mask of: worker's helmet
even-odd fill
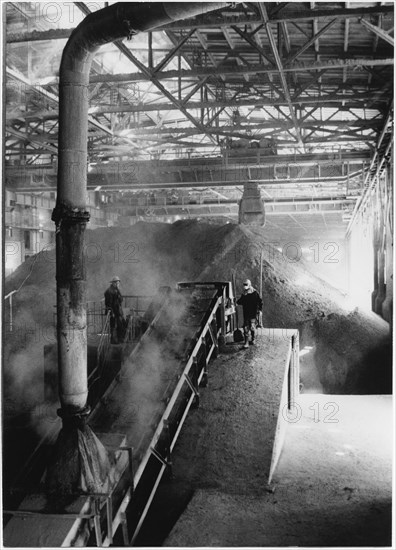
[[[113,282],[120,282],[120,278],[118,276],[114,276],[110,282],[112,283]]]
[[[252,285],[251,281],[248,279],[246,279],[243,284],[246,287],[250,288]]]

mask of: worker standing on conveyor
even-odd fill
[[[123,339],[125,330],[125,320],[122,305],[123,297],[119,289],[120,283],[120,279],[118,276],[114,276],[111,281],[109,288],[104,292],[106,313],[110,310],[111,343],[117,344],[121,340]]]
[[[238,305],[242,305],[244,318],[244,344],[243,349],[247,349],[249,345],[254,345],[257,314],[262,310],[263,302],[258,292],[253,287],[251,281],[248,279],[243,283],[244,287],[244,292],[237,302]],[[249,343],[249,333],[251,333],[251,339]]]

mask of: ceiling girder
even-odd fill
[[[207,82],[211,76],[203,77],[198,77],[198,83],[192,82],[192,89],[183,99],[182,94],[182,80],[180,76],[178,79],[178,99],[183,102],[183,106],[186,102],[187,104],[188,99],[194,95],[199,89],[206,85]],[[178,38],[172,31],[167,31],[166,35],[175,46],[178,42]],[[183,49],[179,54],[179,68],[181,56],[183,57],[187,64],[191,67],[191,61]],[[205,50],[205,46],[202,38],[198,30],[194,29],[195,34],[201,45]],[[215,60],[210,56],[211,59],[214,66],[216,65]],[[218,78],[218,75],[215,76]],[[209,91],[211,90],[207,88]]]
[[[332,104],[328,107],[335,108],[342,105],[344,101],[348,100],[348,109],[363,109],[372,98],[369,94],[362,94],[351,96],[336,96],[319,98],[308,98],[292,100],[293,105],[303,105],[307,107],[312,107],[314,111],[327,103]],[[184,109],[198,109],[203,108],[222,109],[241,106],[274,107],[287,105],[285,101],[278,100],[273,101],[261,99],[255,100],[232,99],[225,101],[215,101],[193,102],[184,105]],[[103,106],[97,107],[96,114],[113,113],[130,113],[177,110],[177,107],[173,105],[160,103],[153,104],[121,105]],[[32,112],[25,115],[27,120],[32,119],[53,120],[58,118],[58,113],[51,111],[42,111],[37,113]],[[22,117],[23,112],[19,112],[11,111],[6,117],[7,122]],[[369,106],[370,109],[374,109],[379,108],[379,104],[383,104],[387,103],[386,98],[378,97],[375,104]],[[181,131],[180,125],[178,130]]]
[[[373,7],[343,8],[322,8],[311,10],[296,10],[294,9],[282,10],[269,18],[271,23],[276,23],[284,21],[288,22],[292,22],[296,20],[305,21],[310,21],[314,19],[332,18],[337,17],[338,19],[351,18],[359,18],[367,15],[388,14],[393,14],[394,9],[393,6],[382,6],[378,5]],[[221,16],[214,14],[211,16],[199,16],[193,19],[187,19],[182,22],[171,23],[158,28],[158,30],[181,30],[192,27],[201,28],[223,27],[233,25],[245,25],[261,23],[261,19],[256,16],[245,15],[238,17],[230,17],[224,14]],[[288,3],[290,6],[294,3]]]
[[[392,101],[384,121],[383,127],[378,139],[374,153],[367,171],[363,185],[364,191],[356,204],[350,221],[349,222],[346,232],[347,237],[352,229],[352,228],[358,217],[359,212],[363,212],[366,205],[375,186],[378,185],[378,177],[382,166],[386,160],[387,156],[393,147],[394,101]],[[388,139],[385,152],[382,150]],[[373,171],[375,172],[373,176]]]
[[[34,83],[18,72],[9,67],[6,67],[6,75],[10,77],[15,81],[20,83],[28,89],[34,90],[34,92],[39,94],[55,105],[59,105],[59,100],[58,96],[48,91],[42,86]],[[90,124],[106,134],[112,135],[111,129],[97,121],[94,117],[88,115],[88,121]]]
[[[358,67],[393,66],[394,62],[393,56],[384,58],[337,58],[326,61],[304,62],[294,63],[292,67],[284,67],[283,72],[296,72],[329,69],[337,69]],[[162,71],[156,74],[156,79],[161,80],[173,79],[180,77],[184,79],[209,76],[217,76],[219,71],[215,68],[207,67],[201,67],[193,69],[175,70]],[[92,75],[90,79],[90,83],[103,82],[127,82],[151,80],[151,76],[146,70],[145,72],[102,75]],[[251,75],[262,74],[277,74],[279,69],[261,65],[253,65],[249,67],[244,67],[236,66],[231,68],[227,67],[221,67],[221,73],[227,76],[231,76],[247,74]]]
[[[52,145],[44,143],[39,136],[32,136],[25,133],[19,131],[13,128],[8,127],[6,131],[13,136],[17,137],[23,141],[38,145],[48,152],[53,154],[58,152],[56,147]]]
[[[318,130],[330,127],[349,129],[356,128],[357,130],[364,129],[377,129],[382,128],[382,120],[367,120],[361,119],[347,120],[318,120],[308,121],[301,118],[298,120],[300,128],[308,128]],[[212,128],[212,132],[231,133],[235,131],[248,129],[253,131],[258,130],[283,130],[293,127],[293,121],[274,120],[255,124],[235,124],[229,127],[216,128]],[[138,137],[160,134],[179,134],[183,136],[189,136],[199,134],[199,130],[195,128],[179,128],[175,126],[162,126],[161,128],[153,127],[144,127],[140,126],[130,130]]]
[[[240,159],[231,157],[219,159],[208,158],[204,160],[206,166],[216,167],[225,170],[240,170],[242,161],[245,165],[247,164],[252,168],[261,168],[264,166],[280,165],[301,166],[313,166],[318,164],[339,165],[349,161],[351,164],[360,163],[371,159],[371,154],[368,150],[350,151],[339,151],[336,153],[302,153],[297,156],[294,154],[280,155],[260,155],[258,151],[254,158],[244,158]],[[167,171],[176,167],[189,170],[194,166],[202,169],[202,159],[179,159],[155,161],[133,160],[133,167],[152,168]],[[56,171],[52,164],[39,164],[31,167],[31,170],[44,174],[49,174],[56,175]],[[8,166],[7,169],[10,174],[23,174],[24,168],[20,166]],[[118,162],[113,165],[120,170],[124,166]],[[102,167],[110,170],[112,167],[112,162]],[[126,163],[126,167],[130,167],[130,163]],[[255,150],[250,150],[250,153],[255,153]]]
[[[382,6],[378,5],[373,7],[319,9],[313,10],[290,10],[282,16],[282,11],[270,16],[270,22],[291,22],[297,20],[307,20],[320,19],[330,17],[336,17],[340,19],[359,18],[368,15],[393,14],[393,6]],[[199,17],[178,22],[160,27],[158,30],[185,30],[188,28],[198,28],[229,27],[233,25],[239,25],[260,24],[261,20],[258,16],[254,16],[244,15],[236,17],[225,13],[221,18],[218,14],[213,14]],[[73,29],[51,29],[44,31],[36,31],[38,30],[7,33],[6,39],[8,43],[28,42],[61,39],[68,39]]]
[[[287,22],[285,21],[283,21],[280,23],[284,40],[286,51],[289,54],[291,50],[291,45],[290,38],[287,26]]]
[[[312,22],[312,26],[313,36],[317,35],[318,31],[318,20],[316,19],[315,18]],[[317,38],[314,42],[314,47],[316,55],[317,54],[319,53],[319,41]],[[315,2],[310,2],[310,6],[313,10],[315,7]]]
[[[141,166],[133,160],[142,140],[159,160],[177,150],[181,157],[191,147],[193,154],[183,161],[186,167],[174,160],[167,163],[148,162],[146,172],[140,181],[125,185],[124,189],[188,188],[227,187],[230,197],[230,189],[247,181],[257,181],[266,186],[291,184],[316,185],[312,177],[250,180],[255,162],[266,167],[265,178],[272,173],[270,167],[279,166],[278,174],[285,176],[285,165],[298,157],[298,166],[335,165],[340,177],[329,178],[327,169],[322,170],[321,185],[346,187],[344,144],[352,144],[356,159],[361,150],[361,158],[369,159],[384,119],[385,106],[390,102],[393,58],[389,45],[395,44],[387,15],[393,15],[393,6],[378,3],[367,8],[362,4],[345,3],[345,9],[314,2],[296,5],[290,2],[269,3],[226,5],[222,11],[166,25],[156,31],[165,30],[173,43],[153,48],[153,33],[146,66],[121,41],[115,45],[140,71],[123,75],[92,74],[91,80],[93,121],[99,129],[89,134],[91,159],[95,161],[92,175],[104,176],[105,187],[117,189],[119,180],[113,182],[111,168],[127,176],[130,165]],[[50,97],[49,103],[30,98],[23,109],[7,112],[7,131],[21,141],[10,147],[11,155],[18,155],[27,163],[19,168],[31,177],[35,173],[38,155],[43,154],[42,160],[56,157],[57,151],[50,143],[56,141],[57,109],[57,80],[54,76],[52,81],[34,90]],[[218,148],[221,136],[254,140],[263,138],[274,141],[280,154],[267,156],[264,146],[258,148],[232,149],[229,141],[227,147]],[[8,43],[67,38],[72,30],[60,29],[51,31],[6,34]],[[118,96],[119,106],[112,99],[107,107],[109,87],[117,82],[132,83],[122,87],[124,92],[134,86],[139,92],[139,100]],[[310,151],[338,149],[337,155],[322,157],[315,154],[282,155],[302,145],[304,140]],[[351,194],[362,192],[360,172],[348,173]],[[357,43],[351,35],[360,24],[370,32],[369,36],[361,29],[364,41]],[[191,64],[191,54],[196,49],[202,54],[203,66]],[[227,180],[232,166],[238,167],[238,183]],[[231,125],[233,112],[239,107],[242,121]],[[356,116],[352,121],[342,120],[340,112],[348,111]],[[287,216],[303,228],[293,216],[297,207],[293,203]],[[76,2],[84,14],[91,13],[86,3]],[[103,125],[108,118],[120,135]],[[45,49],[37,43],[34,54],[37,58]],[[214,164],[202,155],[219,155]],[[328,206],[338,212],[333,194]],[[131,129],[131,137],[123,137],[121,130]],[[53,171],[47,179],[52,186],[56,180]],[[205,162],[206,175],[196,173]],[[13,177],[13,166],[7,166],[7,176]],[[345,27],[341,24],[330,34],[329,29],[344,20]],[[333,33],[341,38],[331,47]],[[182,69],[181,59],[186,59],[188,69]],[[16,57],[25,48],[14,47]],[[100,63],[106,59],[99,57],[98,72],[103,72]],[[217,94],[219,85],[224,86],[224,94]],[[176,69],[165,70],[171,61]],[[150,86],[139,86],[139,82],[151,82]],[[247,169],[241,179],[240,171],[242,166]],[[182,116],[172,115],[171,111],[180,111]],[[228,209],[225,193],[224,212]],[[217,170],[225,170],[225,179]],[[153,57],[160,60],[154,67]],[[326,144],[319,150],[315,144]],[[386,85],[379,89],[382,80]]]
[[[206,131],[205,127],[201,124],[183,107],[182,103],[175,98],[172,93],[165,88],[158,79],[155,70],[148,68],[135,57],[129,49],[125,46],[121,40],[114,41],[114,42],[119,50],[124,54],[126,58],[132,62],[161,92],[172,104],[176,106],[179,111],[195,126],[199,128],[214,144],[215,142],[210,134]],[[76,5],[86,14],[91,13],[88,7],[81,2],[76,2]]]
[[[246,32],[242,31],[242,30],[235,26],[230,27],[240,36],[247,42],[256,50],[258,51],[263,58],[267,60],[270,65],[274,67],[275,65],[274,60],[270,58],[266,52],[264,50],[257,42],[257,41],[252,39],[250,35]]]
[[[334,19],[331,21],[324,27],[319,31],[309,40],[295,53],[289,58],[285,60],[285,65],[289,65],[295,61],[302,53],[318,40],[318,38],[330,29],[337,21],[337,19]]]
[[[281,80],[283,92],[289,108],[290,114],[293,120],[294,126],[296,133],[297,140],[302,146],[302,138],[300,130],[291,100],[289,88],[286,79],[285,74],[283,70],[283,66],[282,61],[279,54],[269,20],[266,7],[263,2],[259,2],[258,6],[259,8],[261,17],[264,23],[265,28],[271,48],[279,74]]]
[[[149,69],[138,60],[122,42],[116,42],[118,47],[122,53],[140,69],[145,75],[161,92],[171,103],[178,110],[195,126],[200,129],[204,133],[213,141],[210,135],[202,124],[201,124],[186,110],[181,101],[177,100],[162,84],[152,70]]]
[[[112,174],[104,174],[95,179],[89,177],[87,185],[87,190],[93,190],[99,186],[101,190],[126,190],[133,191],[148,190],[171,189],[200,190],[209,187],[214,188],[233,189],[249,182],[256,182],[264,189],[272,189],[279,186],[287,186],[293,183],[302,186],[312,186],[318,184],[318,178],[300,178],[288,179],[280,178],[268,180],[242,179],[238,182],[225,180],[223,181],[205,180],[201,180],[177,182],[148,182],[134,181],[128,182],[126,177],[121,181],[114,177],[112,182]],[[327,197],[320,196],[314,197],[292,197],[288,201],[309,203],[316,202],[315,200],[329,203],[333,201],[347,202],[355,204],[359,196],[353,195],[347,196],[341,191],[337,193],[332,193]],[[52,185],[44,185],[37,184],[34,185],[15,187],[14,190],[20,192],[31,192],[38,193],[56,191],[56,186]],[[327,182],[333,186],[339,186],[344,187],[347,181],[346,177],[322,179],[321,183],[325,189]],[[103,178],[106,175],[105,182],[97,178]],[[280,197],[278,202],[284,202]]]
[[[372,31],[375,35],[389,43],[393,48],[394,46],[394,39],[390,34],[379,27],[372,24],[366,20],[361,18],[360,23],[369,30]]]
[[[155,74],[163,69],[174,57],[180,50],[182,47],[196,31],[194,27],[184,36],[182,38],[174,47],[153,69],[154,74]]]
[[[292,99],[292,101],[296,100],[302,93],[308,89],[320,79],[323,74],[327,72],[327,69],[324,69],[320,71],[315,75],[305,84],[301,86],[291,99]]]
[[[296,100],[290,100],[293,105],[322,106],[327,103],[336,104],[340,104],[347,100],[350,107],[362,109],[368,102],[372,102],[371,108],[376,108],[375,104],[388,103],[388,98],[382,95],[376,97],[366,92],[366,93],[347,95],[331,95],[320,97],[300,97]],[[270,107],[283,106],[287,106],[286,100],[274,100],[270,98],[266,100],[262,97],[258,99],[233,99],[222,101],[200,101],[190,102],[183,106],[186,109],[192,109],[249,106],[266,106]],[[99,106],[95,109],[95,113],[128,112],[141,112],[177,110],[177,107],[168,103],[147,103],[147,104]],[[54,116],[51,112],[48,116]]]
[[[222,29],[225,38],[232,51],[236,51],[235,47],[234,42],[230,34],[229,29],[225,28]],[[242,66],[244,65],[248,66],[249,64],[244,61],[242,57],[238,54],[237,59],[236,57],[238,65]],[[244,78],[246,82],[248,82],[250,77],[248,76],[250,75],[243,74]]]

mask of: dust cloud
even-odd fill
[[[316,370],[325,393],[387,393],[391,391],[390,337],[388,325],[375,315],[357,309],[350,311],[343,306],[344,296],[334,288],[311,274],[304,261],[287,262],[283,255],[266,241],[265,229],[242,227],[234,224],[216,225],[191,219],[170,224],[141,222],[128,228],[106,228],[87,231],[85,249],[87,273],[87,300],[100,301],[113,275],[121,277],[121,290],[124,295],[154,295],[160,286],[174,286],[178,281],[195,280],[204,281],[231,280],[232,269],[236,271],[238,295],[244,278],[250,278],[257,289],[260,285],[259,258],[263,254],[263,318],[265,327],[299,328],[303,346],[308,345],[312,352],[307,356]],[[38,420],[37,409],[44,401],[43,347],[55,343],[54,318],[56,298],[55,275],[55,250],[48,250],[26,261],[5,281],[5,294],[15,289],[26,279],[22,287],[14,297],[14,331],[9,331],[5,311],[5,327],[3,374],[3,397],[5,421],[24,411],[30,425]],[[151,341],[149,354],[140,358],[145,370],[138,391],[152,393],[155,380],[167,371],[163,345],[159,348]],[[173,348],[180,334],[166,336]],[[182,310],[180,303],[180,310],[175,311],[176,319]],[[147,418],[142,408],[142,418]]]

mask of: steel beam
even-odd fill
[[[182,38],[174,47],[171,51],[167,53],[165,57],[153,68],[153,72],[156,73],[163,69],[172,59],[175,55],[175,54],[179,52],[182,47],[197,30],[193,28],[184,36]]]
[[[299,118],[298,121],[301,128],[314,128],[318,130],[324,127],[332,127],[336,128],[340,126],[344,128],[371,129],[376,129],[382,127],[381,120],[371,120],[357,119],[348,121],[342,120],[308,120]],[[236,124],[231,127],[213,128],[211,132],[227,135],[240,130],[277,130],[275,129],[284,130],[289,129],[293,127],[293,121],[271,120],[260,123],[244,124]],[[130,130],[136,135],[132,136],[140,139],[144,136],[150,136],[158,134],[174,134],[178,133],[180,137],[195,135],[200,133],[198,129],[194,128],[185,128],[181,129],[176,126],[164,126],[160,128],[139,126]],[[251,135],[250,139],[259,139],[260,136]]]
[[[285,43],[286,51],[289,54],[291,50],[291,43],[286,21],[283,21],[279,24],[281,24],[281,27]]]
[[[305,91],[311,87],[314,84],[321,79],[322,75],[327,72],[327,69],[324,69],[320,71],[315,75],[305,84],[301,86],[291,99],[294,101]]]
[[[372,67],[377,66],[394,66],[394,61],[393,57],[385,58],[337,58],[324,61],[302,62],[294,63],[292,67],[283,67],[284,73],[328,69],[342,69],[346,67],[350,68],[362,66]],[[202,67],[194,69],[161,71],[155,75],[158,80],[167,80],[181,77],[185,80],[208,76],[218,76],[218,69],[209,67]],[[105,82],[125,82],[144,81],[151,80],[151,73],[144,71],[137,73],[130,73],[107,75],[92,75],[90,78],[90,83]],[[261,64],[243,68],[239,67],[228,68],[222,66],[221,73],[228,76],[267,74],[278,74],[278,67],[270,68]]]
[[[186,169],[201,168],[204,166],[209,166],[219,170],[239,170],[242,164],[248,165],[252,168],[262,168],[263,166],[284,165],[288,164],[292,166],[312,166],[323,163],[326,164],[338,165],[347,162],[358,164],[371,159],[371,152],[368,150],[358,150],[354,151],[340,151],[336,153],[307,153],[296,156],[295,154],[279,155],[255,155],[255,158],[249,157],[232,157],[227,159],[209,158],[200,158],[163,160],[159,161],[137,160],[133,160],[133,167],[137,169],[145,168],[168,172],[173,169]],[[30,166],[29,170],[49,175],[56,175],[56,171],[52,164],[39,164]],[[18,174],[23,175],[26,168],[25,166],[7,166],[7,174]],[[102,171],[110,170],[113,166],[119,172],[122,165],[118,161],[101,166]],[[250,149],[249,152],[254,153],[261,150]],[[126,163],[130,170],[131,166],[130,161]]]
[[[370,102],[370,108],[375,109],[377,104],[389,103],[389,97],[383,92],[373,90],[372,93],[366,92],[347,95],[328,95],[322,94],[322,97],[300,96],[291,99],[292,105],[301,105],[318,107],[328,103],[330,107],[347,101],[350,108],[362,108]],[[244,106],[248,107],[253,106],[283,106],[287,105],[286,100],[281,99],[273,100],[263,97],[258,98],[257,97],[250,99],[238,99],[214,100],[189,102],[183,105],[185,109],[218,108],[222,108]],[[132,105],[98,105],[95,109],[95,113],[99,114],[112,113],[131,113],[161,111],[179,110],[177,106],[169,103],[161,102],[156,103],[140,103]],[[42,111],[25,113],[21,111],[12,111],[5,117],[8,121],[21,118],[29,120],[34,119],[49,120],[58,118],[57,112],[53,111]]]
[[[393,99],[385,118],[383,128],[377,142],[376,148],[373,156],[372,156],[370,165],[369,165],[363,185],[363,193],[359,200],[356,204],[346,232],[346,238],[350,235],[352,228],[358,217],[359,212],[363,211],[377,182],[377,179],[387,155],[392,151],[393,147],[394,102]],[[380,155],[380,149],[383,145],[383,141],[388,133],[390,134],[389,141],[384,152]],[[389,127],[392,123],[392,129],[390,132]],[[373,175],[374,170],[375,170],[375,174]]]
[[[5,132],[19,138],[22,142],[36,144],[39,146],[44,148],[47,152],[51,154],[58,153],[58,149],[54,146],[46,143],[45,144],[43,139],[38,139],[41,137],[27,134],[10,127],[7,127]],[[35,151],[33,154],[37,154]]]
[[[28,88],[33,90],[44,97],[55,105],[59,105],[59,100],[58,96],[50,92],[40,85],[36,84],[32,82],[20,73],[9,67],[6,67],[6,73],[7,75]],[[94,117],[88,115],[88,122],[95,127],[104,133],[109,135],[113,135],[111,129],[97,121]]]
[[[43,41],[65,39],[69,38],[73,29],[49,29],[51,30],[41,31],[36,30],[30,31],[12,32],[6,33],[6,41],[8,44],[17,43],[21,43],[39,41]]]
[[[238,26],[233,26],[232,28],[236,33],[247,41],[254,49],[258,51],[258,53],[266,59],[270,65],[270,66],[274,66],[275,65],[274,60],[269,57],[267,53],[257,42],[258,41],[253,40],[250,35],[245,32],[244,32],[237,27]]]
[[[101,190],[113,190],[123,189],[131,191],[162,189],[182,189],[189,190],[193,189],[220,188],[233,189],[248,182],[255,182],[264,189],[282,188],[287,189],[291,186],[296,185],[309,187],[321,183],[329,194],[328,187],[340,186],[344,187],[348,181],[346,176],[331,176],[318,178],[305,176],[288,178],[256,178],[236,177],[231,175],[229,180],[224,177],[220,180],[207,179],[175,182],[162,180],[158,181],[145,181],[146,178],[142,178],[138,181],[132,181],[128,182],[128,177],[125,176],[125,171],[120,178],[120,173],[102,172],[89,174],[87,188],[94,191],[99,185]],[[20,193],[38,193],[54,191],[56,187],[49,185],[36,185],[38,184],[25,187],[16,187],[11,190]],[[359,170],[356,174],[349,176],[350,181],[354,178],[359,178],[361,173]],[[332,199],[340,198],[340,192],[332,194]],[[342,195],[342,199],[354,200],[353,196],[346,197]],[[103,182],[100,178],[106,178]],[[316,198],[321,198],[320,194]]]
[[[269,18],[272,23],[276,23],[284,21],[291,22],[298,20],[303,21],[310,21],[314,19],[321,19],[330,17],[339,19],[358,18],[366,15],[389,14],[393,14],[394,10],[393,6],[382,6],[378,5],[373,7],[345,8],[328,8],[308,10],[306,9],[294,9],[282,10]],[[238,25],[261,24],[261,19],[256,16],[251,15],[247,15],[232,17],[223,13],[221,16],[213,16],[209,17],[201,16],[183,21],[184,26],[180,23],[173,23],[162,26],[159,30],[183,30],[191,27],[200,28],[206,28],[221,27],[233,25]],[[289,6],[294,4],[289,3]]]
[[[339,19],[357,18],[369,15],[393,14],[393,6],[378,6],[366,8],[341,8],[306,10],[290,10],[286,11],[282,9],[270,17],[271,22],[291,22],[295,20],[306,20],[321,19],[329,17],[336,17]],[[184,30],[188,28],[202,28],[229,27],[233,25],[241,25],[260,24],[261,20],[255,15],[247,15],[245,14],[238,16],[228,13],[224,13],[220,15],[203,16],[177,23],[162,26],[157,30]],[[51,29],[46,31],[27,31],[7,33],[6,39],[8,43],[28,42],[50,40],[64,39],[69,38],[72,29]]]
[[[294,108],[292,104],[290,93],[283,68],[283,66],[276,44],[275,39],[273,35],[268,16],[264,2],[259,2],[258,5],[265,27],[270,44],[272,52],[274,56],[277,68],[278,68],[279,74],[281,80],[283,92],[289,108],[290,114],[292,118],[294,125],[298,142],[303,146],[302,135],[299,127]]]
[[[369,30],[373,32],[375,35],[384,40],[388,43],[393,47],[394,47],[394,38],[388,33],[384,30],[379,27],[374,25],[370,23],[366,20],[362,18],[360,21],[361,24]]]
[[[215,144],[217,144],[205,127],[201,124],[186,110],[181,102],[177,100],[171,92],[165,87],[160,82],[155,71],[148,68],[136,58],[128,48],[119,40],[114,42],[119,50],[124,54],[126,58],[132,62],[161,92],[191,123],[198,128]],[[76,2],[76,5],[86,14],[91,13],[88,7],[81,2]]]
[[[313,36],[315,36],[318,32],[318,23],[317,19],[312,20]],[[314,45],[315,50],[315,54],[318,54],[319,52],[319,40],[315,40]],[[312,10],[313,9],[315,8],[315,2],[310,2],[310,6]]]
[[[330,22],[318,32],[309,40],[294,54],[289,58],[285,60],[285,65],[289,65],[293,63],[302,53],[318,40],[318,38],[330,29],[337,21],[337,19],[334,19]]]

